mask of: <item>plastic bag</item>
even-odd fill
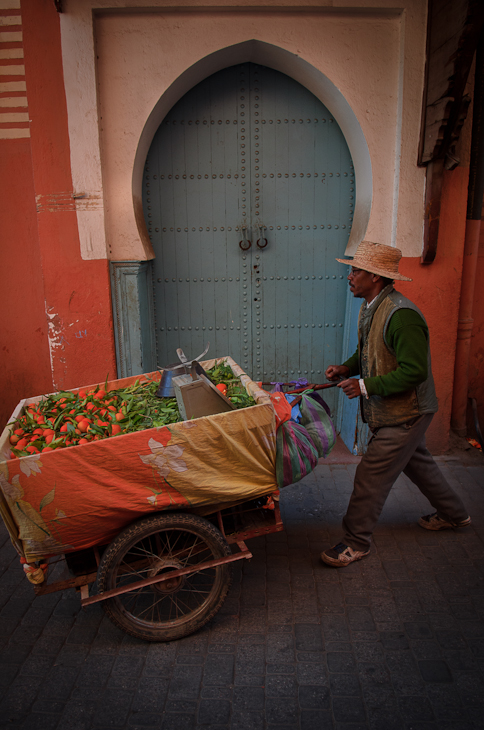
[[[285,396],[282,392],[278,391],[270,394],[271,401],[275,412],[276,422],[276,428],[278,429],[281,424],[287,421],[291,418],[291,407]]]
[[[308,432],[303,426],[292,421],[287,421],[278,426],[276,438],[276,477],[279,488],[295,483],[311,472],[318,463],[318,452]]]
[[[307,393],[303,393],[300,406],[302,416],[301,423],[305,428],[309,434],[317,450],[319,457],[326,457],[332,449],[336,440],[336,435],[329,408],[322,397],[317,392],[313,391]]]

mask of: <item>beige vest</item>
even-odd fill
[[[371,317],[368,330],[368,319],[365,326],[362,326],[365,304],[361,307],[358,326],[360,362],[360,373],[362,378],[385,375],[398,368],[398,364],[395,354],[387,342],[386,335],[391,316],[399,309],[405,308],[414,310],[423,316],[416,306],[391,287],[387,287],[387,291],[382,292],[382,300],[375,302],[376,308]],[[383,397],[375,395],[361,399],[363,420],[373,429],[381,427],[401,424],[424,413],[436,413],[438,406],[430,364],[430,349],[428,355],[428,379],[415,388],[396,395]]]

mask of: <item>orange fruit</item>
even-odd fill
[[[80,431],[84,433],[87,432],[88,428],[89,428],[90,422],[85,418],[78,423],[78,427]]]

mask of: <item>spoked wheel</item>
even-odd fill
[[[231,564],[196,569],[198,565],[231,555],[230,548],[219,530],[203,517],[180,513],[154,515],[136,522],[118,535],[104,553],[98,571],[98,584],[99,592],[122,588],[143,580],[178,570],[190,569],[189,573],[135,589],[101,601],[105,612],[118,627],[138,638],[151,641],[169,641],[183,637],[200,628],[214,616],[225,600],[231,581]]]

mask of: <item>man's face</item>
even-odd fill
[[[348,278],[350,290],[353,294],[355,298],[367,298],[373,291],[375,284],[373,277],[375,276],[369,272],[353,267],[351,267],[350,271],[347,278]]]

